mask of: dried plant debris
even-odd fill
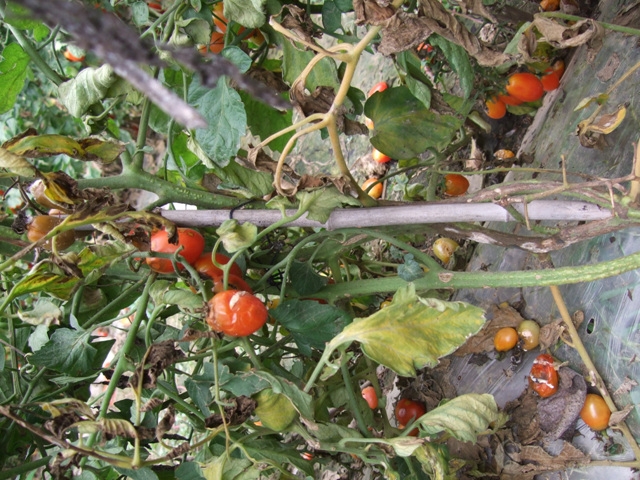
[[[558,369],[559,385],[557,393],[538,401],[538,416],[540,428],[544,433],[544,440],[549,441],[560,439],[570,441],[574,434],[576,423],[585,400],[587,387],[583,377],[568,367],[562,367]]]
[[[167,340],[152,345],[146,353],[144,362],[136,370],[136,371],[129,381],[129,385],[135,388],[139,388],[140,380],[142,378],[142,388],[155,388],[157,379],[167,367],[173,363],[178,359],[184,357],[184,353],[180,349],[175,347],[173,340]]]
[[[213,414],[205,419],[205,426],[212,429],[220,426],[224,423],[230,426],[243,424],[252,414],[258,403],[250,397],[244,396],[240,396],[232,399],[225,399],[225,402],[233,404],[224,407],[224,422],[220,413]]]

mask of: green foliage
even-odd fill
[[[0,61],[0,88],[4,92],[0,101],[0,114],[7,112],[11,109],[23,87],[28,71],[29,57],[17,43],[11,43],[4,48],[2,52],[2,61]]]

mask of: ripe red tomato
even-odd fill
[[[228,289],[245,291],[253,294],[252,288],[244,281],[242,277],[233,274],[229,274],[228,279]],[[224,285],[223,276],[224,275],[220,274],[212,277],[214,283],[213,292],[218,293],[224,291]]]
[[[47,215],[38,215],[32,219],[27,228],[27,237],[30,242],[35,242],[41,239],[53,229],[59,225],[62,221],[62,219]],[[57,251],[61,251],[72,245],[75,241],[75,234],[73,230],[68,230],[59,234],[43,243],[42,247],[48,250],[52,250],[52,239]]]
[[[368,386],[362,389],[361,393],[363,397],[369,406],[372,410],[378,408],[378,398],[376,394],[375,390],[373,386]]]
[[[552,64],[551,69],[554,71],[558,74],[559,78],[562,78],[563,75],[565,70],[565,63],[562,59],[558,59]]]
[[[194,268],[200,273],[212,278],[222,275],[223,271],[214,264],[212,258],[212,252],[203,252],[197,259],[194,264]],[[216,264],[225,265],[231,260],[225,255],[220,253],[216,253],[215,258]],[[238,265],[234,263],[230,268],[229,273],[234,276],[241,277],[243,276],[243,272]]]
[[[550,396],[557,392],[558,386],[558,375],[554,365],[554,361],[552,356],[548,354],[540,354],[534,361],[528,378],[530,387],[541,397],[545,398]]]
[[[390,161],[391,159],[392,158],[382,153],[376,149],[372,147],[372,154],[373,160],[377,162],[378,163],[386,163]]]
[[[382,81],[373,86],[368,93],[367,97],[371,97],[374,93],[378,92],[382,92],[388,88],[388,84],[386,82]]]
[[[174,253],[180,246],[184,247],[179,253],[189,264],[193,264],[201,254],[204,248],[205,242],[203,236],[198,232],[189,228],[177,228],[178,240],[178,244],[169,244],[167,231],[163,229],[157,231],[151,235],[150,246],[152,252],[165,253]],[[172,273],[174,270],[170,259],[149,257],[146,262],[152,270],[161,273]]]
[[[518,341],[518,333],[515,328],[509,327],[505,327],[498,330],[494,337],[494,345],[495,349],[499,352],[503,352],[508,351],[515,347]]]
[[[485,104],[488,118],[496,119],[500,119],[505,116],[507,111],[506,106],[504,102],[498,98],[493,97],[485,101]]]
[[[592,430],[599,431],[607,428],[611,414],[611,411],[605,401],[600,395],[594,394],[587,394],[584,405],[580,413],[582,419]]]
[[[159,13],[163,13],[165,11],[160,3],[152,2],[147,2],[149,8],[158,11]]]
[[[553,71],[554,70],[549,69],[548,73],[546,73],[542,76],[541,76],[540,80],[543,86],[544,91],[548,92],[554,90],[558,88],[560,83],[560,78],[557,72]]]
[[[206,319],[207,323],[214,331],[221,332],[227,335],[235,337],[243,337],[254,333],[262,327],[266,322],[268,318],[268,311],[265,305],[255,296],[245,291],[231,290],[226,290],[215,295],[208,303],[209,307]]]
[[[202,54],[206,54],[208,50],[213,53],[219,53],[223,50],[225,46],[224,41],[224,33],[219,32],[217,31],[213,31],[210,38],[210,43],[199,47],[199,52]]]
[[[66,49],[63,51],[63,55],[68,61],[73,62],[81,62],[85,60],[85,56],[83,55],[79,57],[73,54],[70,50]]]
[[[435,241],[432,247],[434,255],[446,265],[448,264],[455,251],[457,251],[460,247],[458,243],[452,239],[445,237],[441,237]]]
[[[469,182],[465,176],[458,174],[448,174],[444,176],[445,184],[445,189],[444,194],[450,196],[457,196],[464,195],[467,191],[469,187]]]
[[[379,199],[382,195],[383,191],[383,183],[378,183],[368,191],[368,195],[375,199]],[[374,177],[368,179],[363,183],[361,188],[366,191],[368,187],[378,181],[378,179]]]
[[[519,72],[511,75],[508,80],[506,87],[507,92],[512,96],[525,102],[535,101],[541,98],[544,93],[543,85],[536,75],[528,72]]]
[[[420,402],[419,402],[404,398],[399,400],[395,408],[395,414],[399,427],[402,428],[410,422],[420,417],[426,413],[426,407]],[[410,435],[414,436],[418,434],[418,428],[411,431]]]
[[[510,95],[498,95],[498,97],[496,97],[506,105],[516,106],[522,104],[522,100],[520,100]]]

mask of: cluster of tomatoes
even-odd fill
[[[509,76],[504,91],[486,100],[485,104],[487,115],[493,119],[502,119],[506,114],[508,105],[515,106],[530,102],[534,102],[540,99],[547,92],[557,89],[565,68],[564,60],[557,60],[552,66],[548,68],[539,76],[533,73],[527,72],[518,72]]]
[[[229,22],[224,15],[224,3],[220,1],[214,5],[212,11],[213,20],[215,27],[211,34],[209,45],[203,45],[199,47],[200,53],[204,54],[208,51],[217,54],[221,52],[225,46],[225,36],[227,32]],[[265,40],[264,36],[259,29],[254,29],[247,35],[245,35],[246,28],[238,25],[234,27],[234,34],[246,36],[247,40],[254,45],[259,46],[263,44]]]
[[[426,413],[426,409],[424,403],[405,398],[401,398],[396,404],[394,411],[397,422],[400,429],[404,429],[406,425],[414,421]],[[373,386],[366,386],[361,391],[362,396],[368,405],[373,410],[378,408],[379,403],[377,395]],[[418,436],[418,429],[414,428],[408,435],[414,436]]]
[[[151,237],[151,251],[161,253],[177,253],[188,263],[193,266],[200,275],[213,281],[214,285],[213,290],[215,294],[208,302],[206,321],[213,330],[234,337],[243,337],[253,334],[266,323],[268,316],[267,309],[263,302],[254,295],[249,285],[244,281],[242,271],[238,265],[234,263],[229,267],[228,282],[229,289],[224,290],[224,271],[219,267],[230,262],[230,258],[220,253],[216,253],[214,263],[212,252],[204,252],[205,241],[200,233],[190,228],[177,228],[178,241],[174,244],[169,242],[169,235],[164,229],[154,232]],[[169,258],[147,257],[146,262],[152,270],[161,273],[174,273],[173,263]],[[181,268],[181,263],[176,264]]]
[[[383,193],[383,183],[379,181],[379,177],[370,177],[360,187],[370,195],[373,199],[379,199]],[[392,158],[376,149],[372,148],[371,154],[374,161],[381,164],[390,162]],[[386,82],[382,81],[373,86],[367,94],[367,98],[371,97],[374,93],[386,90],[389,86]],[[369,118],[365,116],[365,124],[369,130],[374,130],[374,122]]]
[[[515,348],[519,341],[523,350],[528,351],[534,349],[539,345],[540,333],[540,327],[534,320],[524,320],[518,325],[517,329],[512,327],[505,327],[498,330],[494,337],[494,346],[497,352],[505,352]]]

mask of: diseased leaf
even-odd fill
[[[441,150],[447,146],[462,124],[462,120],[454,116],[438,114],[427,109],[422,102],[412,95],[408,87],[398,87],[387,89],[370,97],[365,105],[365,115],[373,120],[375,127],[371,142],[375,148],[396,159],[407,159],[418,155],[430,148]]]
[[[30,58],[17,43],[9,43],[2,51],[2,61],[0,61],[0,91],[3,93],[0,96],[0,114],[6,113],[13,108],[18,94],[22,91],[28,70]]]
[[[0,168],[3,168],[16,175],[32,178],[36,176],[37,172],[36,168],[23,158],[9,151],[4,148],[0,147]]]
[[[491,394],[464,394],[453,399],[420,417],[416,423],[421,425],[428,434],[433,434],[444,431],[461,441],[476,442],[478,434],[487,430],[490,424],[499,420],[500,416],[495,400]]]
[[[418,368],[437,366],[438,359],[455,351],[471,335],[479,331],[485,321],[483,309],[461,302],[447,302],[417,297],[414,284],[408,284],[404,289],[399,289],[390,305],[368,317],[353,322],[331,341],[327,348],[335,348],[340,345],[356,341],[360,343],[365,354],[375,361],[386,366],[402,376],[414,376]]]
[[[260,378],[270,383],[274,393],[280,393],[285,395],[294,405],[299,413],[308,420],[314,419],[313,410],[313,400],[311,396],[303,391],[292,383],[265,371],[258,371],[254,373]]]
[[[117,80],[117,76],[109,64],[106,64],[96,69],[92,67],[81,70],[76,77],[59,85],[58,90],[60,101],[66,107],[70,114],[76,117],[81,117],[89,108],[93,104],[105,98],[109,89]]]
[[[125,148],[121,142],[107,141],[94,137],[77,140],[66,136],[54,134],[45,134],[41,135],[24,135],[15,140],[9,140],[5,145],[10,152],[28,158],[36,158],[64,154],[70,157],[87,161],[100,160],[104,163],[109,163],[117,159]]]
[[[336,208],[348,205],[358,206],[361,204],[354,198],[341,193],[334,187],[333,186],[310,191],[301,191],[297,193],[296,198],[300,201],[299,210],[308,210],[307,218],[323,223],[327,221],[332,211]]]
[[[283,325],[290,332],[303,355],[311,356],[312,348],[323,349],[327,343],[343,329],[348,324],[353,320],[343,310],[329,305],[324,305],[312,300],[303,300],[291,299],[281,304],[276,308],[270,311],[270,315]]]
[[[257,227],[253,224],[246,222],[241,225],[233,218],[222,223],[220,227],[216,231],[222,241],[224,247],[227,252],[232,253],[245,247],[252,245],[257,236]]]

